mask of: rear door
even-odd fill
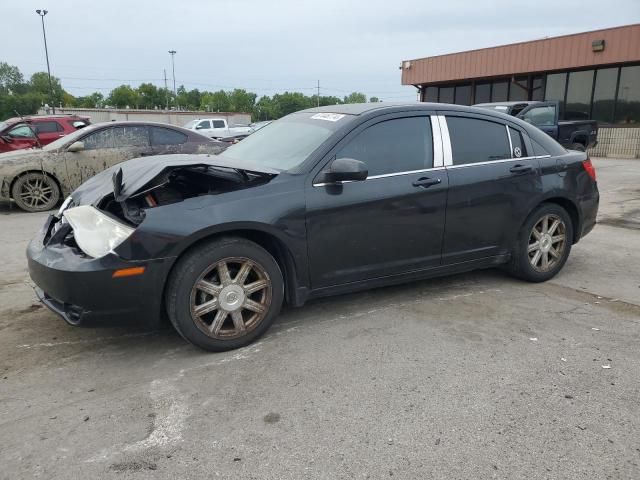
[[[558,132],[558,102],[541,102],[524,109],[516,116],[519,118],[537,127],[558,141],[559,130]]]
[[[116,164],[130,159],[153,154],[150,142],[148,128],[143,125],[118,125],[111,127],[106,127],[90,133],[81,139],[84,145],[84,150],[76,152],[65,151],[65,158],[70,186],[72,190],[97,173]]]
[[[35,130],[42,145],[46,145],[66,135],[63,126],[55,120],[33,120],[32,125]]]
[[[446,112],[446,129],[443,133],[443,138],[450,138],[450,148],[445,147],[445,159],[449,180],[449,189],[443,251],[443,264],[453,264],[506,254],[510,249],[516,234],[531,205],[539,196],[542,191],[539,160],[533,156],[528,138],[515,124],[506,124],[495,118],[457,112]]]
[[[367,163],[369,174],[367,180],[336,184],[309,183],[306,190],[308,250],[312,288],[316,289],[436,267],[440,263],[446,204],[447,176],[442,164],[442,145],[437,120],[434,127],[427,113],[419,115],[388,115],[371,120],[346,136],[327,156],[320,169],[313,174],[312,179],[335,158],[353,158]]]

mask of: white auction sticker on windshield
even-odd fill
[[[343,118],[345,115],[341,114],[331,113],[318,113],[309,118],[312,118],[310,119],[324,120],[334,122],[336,122]]]

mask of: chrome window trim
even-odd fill
[[[444,165],[443,142],[440,124],[438,116],[434,115],[430,116],[432,134],[433,146],[433,168],[443,167]]]
[[[510,133],[509,125],[507,125],[505,124],[506,131],[508,140],[509,141],[510,151],[510,156],[513,158],[514,153],[512,141]]]
[[[453,165],[452,156],[452,150],[450,137],[447,123],[445,115],[438,115],[439,122],[441,129],[443,149],[443,158],[445,167]]]
[[[532,160],[537,159],[550,158],[552,155],[543,155],[541,156],[535,156],[516,158],[512,158],[496,160],[480,162],[463,164],[459,165],[452,165],[445,168],[449,169],[462,168],[475,166],[501,163],[518,161]]]
[[[432,168],[415,170],[391,173],[372,176],[368,177],[361,182],[383,178],[387,178],[391,177],[407,175],[427,172],[445,170],[445,167],[434,167]],[[338,185],[350,183],[360,183],[360,181],[339,181],[341,182],[329,183],[314,183],[312,187],[318,187],[332,185]]]

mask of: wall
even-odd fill
[[[247,113],[219,112],[211,113],[212,112],[174,111],[152,110],[116,109],[108,109],[56,108],[56,114],[76,114],[82,116],[89,117],[92,123],[127,120],[132,121],[148,121],[166,123],[179,126],[183,126],[190,121],[199,118],[226,118],[230,124],[249,124],[251,121],[251,114]],[[43,114],[51,113],[41,109],[38,113]]]
[[[640,128],[604,128],[600,127],[598,133],[598,144],[595,148],[589,149],[589,155],[596,157],[640,158]]]

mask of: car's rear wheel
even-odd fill
[[[570,217],[566,210],[557,204],[542,204],[529,216],[522,229],[512,253],[512,259],[509,268],[513,274],[525,280],[533,282],[542,282],[554,277],[562,268],[566,262],[571,249],[573,236],[573,225]]]
[[[176,329],[186,340],[201,348],[211,351],[224,351],[239,348],[249,344],[265,333],[277,316],[282,305],[284,288],[282,274],[277,263],[269,253],[257,244],[241,238],[223,238],[191,250],[177,264],[168,283],[165,299],[169,318]]]
[[[23,210],[30,212],[38,212],[50,210],[55,207],[59,200],[61,195],[60,190],[55,180],[51,177],[43,173],[32,172],[21,176],[13,183],[11,194],[17,206]]]

